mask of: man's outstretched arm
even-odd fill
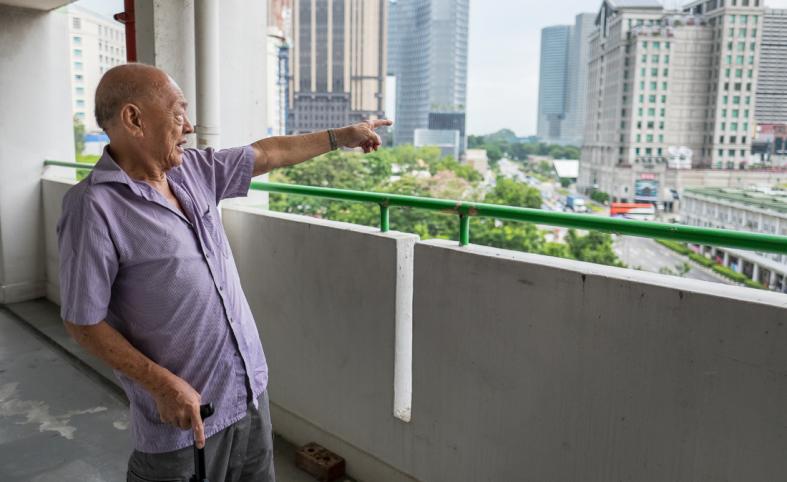
[[[65,329],[80,345],[109,365],[144,387],[154,398],[162,421],[184,429],[192,428],[198,447],[203,447],[205,442],[203,423],[199,414],[200,396],[187,382],[154,362],[134,347],[116,330],[104,321],[91,325],[78,325],[65,320]]]
[[[331,150],[330,139],[326,130],[312,133],[300,135],[271,137],[260,140],[252,144],[255,154],[255,161],[254,176],[260,175],[277,168],[297,164],[308,160],[325,153]],[[392,121],[384,119],[366,121],[334,130],[338,147],[361,148],[367,153],[377,149],[381,144],[381,139],[374,129],[392,125]]]

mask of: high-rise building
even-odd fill
[[[293,0],[293,48],[291,58],[290,118],[289,133],[309,132],[384,116],[386,72],[386,34],[388,0]]]
[[[466,106],[468,19],[469,0],[397,0],[392,3],[390,29],[391,42],[389,46],[390,57],[394,58],[391,71],[396,77],[397,93],[397,114],[394,138],[396,144],[414,143],[414,130],[430,128],[430,114],[439,114],[431,118],[434,126],[450,118],[452,122],[464,118]],[[459,130],[464,138],[465,128],[463,124]],[[459,142],[464,152],[464,139]]]
[[[767,9],[764,14],[763,22],[758,80],[756,98],[756,111],[755,116],[758,124],[773,124],[782,125],[787,124],[787,64],[787,9]]]
[[[616,200],[668,201],[681,183],[681,170],[699,166],[720,169],[742,168],[752,160],[751,145],[755,130],[754,113],[759,61],[761,26],[764,9],[759,0],[699,0],[685,6],[682,11],[666,11],[658,0],[605,0],[601,7],[591,39],[586,125],[578,185],[585,190],[600,189]]]
[[[537,126],[537,134],[544,142],[581,146],[584,130],[590,36],[594,29],[595,14],[584,13],[577,15],[575,25],[546,27],[542,30],[540,58],[539,99]]]
[[[71,60],[71,90],[74,116],[84,124],[86,132],[91,133],[102,131],[95,121],[94,108],[95,91],[101,77],[105,71],[116,65],[126,63],[125,34],[124,26],[113,19],[76,5],[69,5],[68,10],[69,37]]]
[[[553,26],[542,29],[541,37],[538,117],[537,122],[537,135],[546,142],[557,142],[562,136],[562,130],[565,119],[569,52],[571,26]]]

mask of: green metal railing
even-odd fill
[[[598,231],[617,234],[678,241],[707,245],[737,248],[756,251],[787,254],[787,236],[783,236],[672,224],[612,218],[585,214],[577,214],[483,203],[460,201],[381,193],[267,182],[253,181],[250,189],[268,192],[318,197],[336,200],[361,202],[377,204],[380,208],[380,228],[384,233],[390,229],[389,214],[390,207],[407,207],[441,212],[459,216],[459,243],[463,246],[470,243],[470,217],[476,216],[510,221],[529,222],[536,224]],[[90,169],[93,165],[47,160],[44,165]]]

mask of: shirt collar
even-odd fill
[[[99,160],[95,165],[92,172],[91,179],[91,184],[114,183],[119,183],[127,185],[135,194],[144,196],[138,182],[136,182],[117,164],[109,153],[107,144],[104,148],[102,155]],[[169,179],[179,184],[183,181],[179,166],[165,173]]]
[[[127,173],[120,168],[108,152],[109,145],[105,146],[101,157],[94,167],[91,177],[91,184],[97,184],[113,182],[129,185],[134,190],[135,184],[127,174]]]

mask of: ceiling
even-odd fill
[[[0,0],[0,5],[6,5],[48,11],[71,3],[75,0]]]

